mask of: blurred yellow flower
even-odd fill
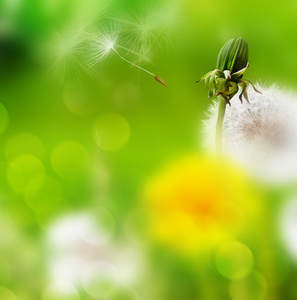
[[[247,215],[258,209],[255,199],[253,191],[244,173],[237,167],[229,161],[220,161],[213,157],[189,156],[175,162],[164,169],[156,176],[149,181],[145,188],[145,198],[150,208],[157,214],[151,227],[152,233],[161,243],[173,246],[188,253],[195,253],[200,250],[207,250],[238,235],[243,229],[246,222]]]

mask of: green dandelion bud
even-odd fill
[[[239,71],[243,69],[247,66],[248,60],[248,43],[241,38],[235,38],[226,42],[222,48],[221,49],[218,56],[216,69],[218,69],[222,71],[228,70],[231,74]]]
[[[208,98],[210,99],[214,96],[218,97],[219,104],[219,108],[217,125],[216,138],[217,150],[221,153],[221,135],[222,133],[224,116],[227,102],[230,106],[230,101],[233,97],[240,90],[239,100],[242,102],[242,96],[249,102],[248,98],[247,89],[248,84],[252,85],[256,92],[259,92],[250,80],[243,79],[244,72],[245,72],[249,65],[248,60],[248,43],[239,37],[227,41],[220,50],[217,60],[216,69],[207,73],[198,81],[205,80],[205,83],[208,90]]]
[[[239,98],[242,102],[242,95],[248,102],[248,97],[246,91],[247,85],[250,84],[255,88],[253,84],[248,80],[242,79],[244,73],[249,66],[248,59],[248,45],[246,41],[239,37],[230,40],[225,43],[221,49],[218,56],[217,61],[216,70],[209,72],[196,82],[198,82],[205,79],[205,82],[208,89],[208,94],[209,98],[221,95],[229,105],[232,98],[238,91],[240,86],[241,92]]]

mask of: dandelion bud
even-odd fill
[[[218,56],[216,68],[222,71],[229,71],[232,73],[230,74],[235,73],[243,69],[247,66],[248,60],[248,45],[246,41],[244,41],[240,36],[239,38],[235,38],[228,41],[227,41],[221,49]]]
[[[218,99],[219,104],[218,109],[218,114],[216,132],[216,139],[217,151],[220,155],[222,148],[222,133],[224,116],[227,102],[230,106],[230,101],[237,93],[240,86],[241,92],[238,97],[242,104],[242,97],[244,97],[249,104],[247,88],[250,83],[256,92],[260,93],[254,86],[250,80],[242,79],[244,73],[249,66],[248,59],[248,43],[239,37],[227,41],[221,49],[218,56],[217,61],[216,69],[207,73],[199,80],[197,82],[204,79],[208,90],[208,95],[209,99],[215,95]]]
[[[237,92],[240,86],[241,92],[239,99],[242,103],[242,97],[244,97],[248,103],[248,96],[246,90],[248,85],[250,84],[254,87],[250,80],[242,79],[244,73],[249,66],[248,59],[248,46],[247,42],[240,37],[234,38],[226,42],[221,49],[218,56],[217,61],[216,70],[209,72],[205,75],[199,80],[197,82],[204,79],[208,90],[208,95],[211,99],[214,95],[223,97],[225,99],[226,103],[230,104],[230,101]],[[255,90],[255,91],[260,93],[259,91]]]

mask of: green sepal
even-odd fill
[[[208,100],[212,98],[214,95],[214,91],[209,89],[208,92]]]
[[[217,92],[225,94],[229,89],[229,84],[227,79],[223,78],[217,78],[216,82],[217,84]]]
[[[212,75],[210,74],[214,71],[211,71],[207,73],[202,77],[198,80],[196,80],[196,83],[200,82],[200,81],[205,79],[208,77],[206,76]]]

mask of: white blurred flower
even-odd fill
[[[87,294],[93,297],[106,297],[118,289],[120,285],[131,286],[135,285],[140,273],[139,269],[142,264],[142,256],[140,250],[123,243],[117,244],[113,239],[114,227],[114,219],[107,210],[97,211],[96,218],[89,213],[69,215],[62,218],[50,226],[47,246],[50,254],[49,265],[50,278],[56,282],[64,282],[72,285],[76,288],[83,288]]]
[[[256,93],[250,86],[248,91],[250,104],[245,102],[243,104],[238,100],[239,94],[235,95],[231,102],[231,107],[227,107],[224,122],[222,141],[224,154],[232,157],[250,170],[254,175],[263,180],[269,182],[283,182],[297,177],[297,97],[290,93],[275,86],[267,87],[257,86],[263,94]],[[215,136],[218,107],[218,102],[214,102],[210,107],[204,122],[203,131],[203,140],[205,148],[209,151],[215,151]]]

